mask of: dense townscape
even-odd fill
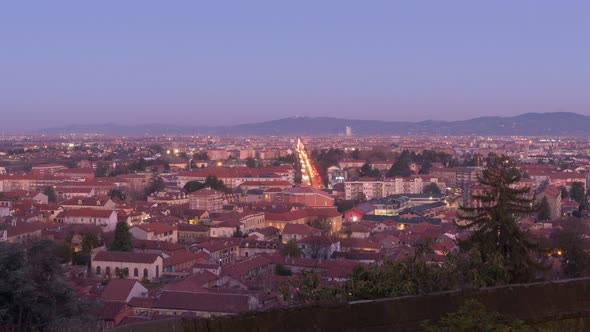
[[[586,276],[590,271],[587,241],[590,223],[587,185],[590,174],[589,142],[585,139],[564,137],[392,136],[357,136],[349,126],[341,135],[302,137],[164,135],[158,136],[116,136],[75,134],[56,136],[2,136],[0,140],[0,293],[0,325],[42,330],[56,328],[103,330],[118,326],[173,317],[213,317],[313,303],[327,303],[431,293],[439,291]]]

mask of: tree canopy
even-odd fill
[[[243,236],[244,235],[239,226],[236,226],[236,228],[233,234],[232,233],[232,237],[238,238],[242,238]]]
[[[160,176],[156,173],[154,173],[150,179],[145,191],[146,195],[150,195],[153,193],[163,190],[165,187],[164,181],[161,176]]]
[[[586,199],[586,193],[584,188],[584,184],[581,182],[575,181],[577,182],[573,182],[570,191],[570,198],[580,204],[580,206],[587,206],[588,204],[587,200]]]
[[[117,223],[115,231],[115,236],[113,241],[110,247],[110,251],[132,251],[133,249],[132,241],[131,240],[132,238],[127,222],[122,221]]]
[[[554,252],[560,260],[562,265],[562,270],[565,276],[569,278],[577,278],[590,276],[590,255],[588,251],[590,248],[590,242],[587,237],[590,235],[587,227],[580,219],[572,218],[563,223],[562,229],[552,235],[552,241],[555,249]]]
[[[409,167],[409,163],[407,159],[403,158],[404,159],[400,158],[394,162],[387,174],[388,177],[407,177],[413,174]]]
[[[300,248],[297,245],[296,241],[292,240],[290,240],[290,241],[286,243],[282,250],[282,255],[297,258],[302,256],[302,252]]]
[[[352,200],[337,200],[335,203],[336,207],[337,205],[338,212],[343,213],[353,208],[354,206],[354,201]]]
[[[110,168],[109,164],[105,162],[98,162],[96,166],[95,173],[95,177],[106,177]]]
[[[53,187],[54,186],[47,186],[46,188],[45,186],[43,193],[48,196],[48,201],[54,203],[58,202],[57,201],[57,196]]]
[[[381,171],[380,173],[379,169],[374,168],[370,165],[368,161],[360,168],[359,175],[362,177],[380,177],[381,175]]]
[[[455,312],[448,313],[439,320],[438,324],[434,325],[427,321],[422,324],[423,328],[427,331],[432,332],[460,332],[483,331],[491,332],[498,331],[526,331],[523,321],[517,320],[506,322],[506,319],[496,312],[488,310],[482,303],[475,300],[469,299]]]
[[[254,158],[248,157],[245,161],[247,167],[252,168],[256,168],[257,166],[256,162]]]
[[[108,195],[110,199],[117,201],[125,201],[126,199],[126,195],[122,189],[118,188],[113,188],[109,193]]]
[[[70,328],[84,330],[83,324],[90,321],[91,307],[86,303],[80,301],[75,289],[68,284],[64,277],[60,259],[56,254],[57,247],[54,242],[47,240],[42,240],[33,243],[26,252],[19,245],[0,243],[0,326],[7,330],[31,331],[52,330],[59,330],[60,326],[69,326]]]
[[[551,217],[551,210],[547,197],[544,196],[540,203],[538,208],[537,219],[539,221],[549,220]]]
[[[214,176],[210,175],[206,177],[205,183],[197,181],[191,181],[187,182],[183,188],[189,193],[205,188],[209,187],[209,188],[227,193],[232,191],[224,185],[223,181]]]
[[[423,193],[426,194],[441,194],[441,193],[440,189],[436,183],[431,182],[423,187]]]

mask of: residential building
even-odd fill
[[[151,240],[164,241],[176,243],[178,240],[178,234],[177,227],[173,225],[165,223],[155,222],[150,223],[142,223],[132,227],[129,230],[133,237],[143,240]]]
[[[84,208],[74,209],[64,211],[58,214],[56,218],[57,221],[64,224],[90,224],[100,226],[104,232],[112,231],[115,229],[117,221],[117,212],[113,210],[107,210]]]
[[[225,193],[209,188],[204,188],[189,194],[189,205],[190,209],[197,210],[205,210],[209,212],[216,212],[222,210],[224,197]]]

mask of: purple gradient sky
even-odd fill
[[[299,115],[391,120],[460,119],[486,115],[512,115],[528,112],[570,111],[590,115],[590,45],[588,41],[590,1],[495,0],[491,1],[390,1],[275,1],[177,1],[169,2],[142,0],[108,1],[52,0],[35,2],[11,1],[0,4],[0,130],[40,128],[64,124],[118,122],[125,124],[155,122],[209,124],[236,124]]]

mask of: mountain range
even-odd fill
[[[581,136],[590,135],[590,116],[566,112],[556,112],[552,113],[528,113],[511,117],[489,116],[457,121],[422,121],[418,122],[396,121],[361,120],[326,117],[292,117],[269,121],[229,126],[197,126],[162,124],[135,125],[131,126],[113,123],[63,126],[43,129],[35,132],[37,134],[46,134],[91,133],[119,135],[168,134],[203,134],[226,135],[327,135],[344,134],[346,126],[351,126],[353,134],[362,135],[380,134],[385,135],[511,135],[534,136],[542,135],[561,136]]]

